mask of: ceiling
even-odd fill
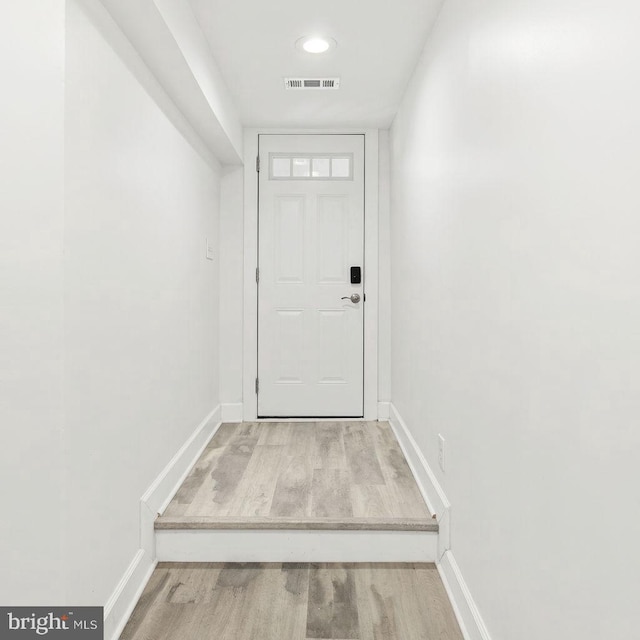
[[[386,128],[390,126],[442,0],[327,0],[323,2],[304,0],[189,0],[237,106],[243,125],[251,127],[359,127]],[[282,78],[289,77],[341,77],[341,88],[336,91],[286,91]],[[296,50],[295,43],[299,37],[317,34],[327,35],[337,40],[337,47],[326,54],[314,55]]]

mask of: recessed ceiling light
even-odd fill
[[[321,38],[310,38],[303,43],[303,49],[309,53],[323,53],[327,51],[330,47],[329,42]]]
[[[311,37],[306,36],[296,41],[296,48],[308,53],[317,54],[325,53],[336,46],[336,41],[331,38],[316,36]]]

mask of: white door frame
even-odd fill
[[[378,224],[378,129],[351,130],[245,129],[244,136],[244,278],[243,345],[243,420],[248,421],[257,421],[257,397],[255,391],[255,381],[257,373],[257,325],[258,319],[256,275],[258,242],[258,178],[256,170],[256,159],[258,152],[258,136],[262,134],[365,134],[365,286],[366,302],[364,306],[364,420],[376,420],[378,415]]]

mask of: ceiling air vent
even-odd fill
[[[284,80],[286,89],[305,90],[303,89],[320,90],[335,90],[340,88],[340,78],[285,78]]]

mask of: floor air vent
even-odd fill
[[[301,90],[305,89],[322,90],[335,90],[340,88],[340,78],[285,78],[284,80],[286,89],[290,89]]]

